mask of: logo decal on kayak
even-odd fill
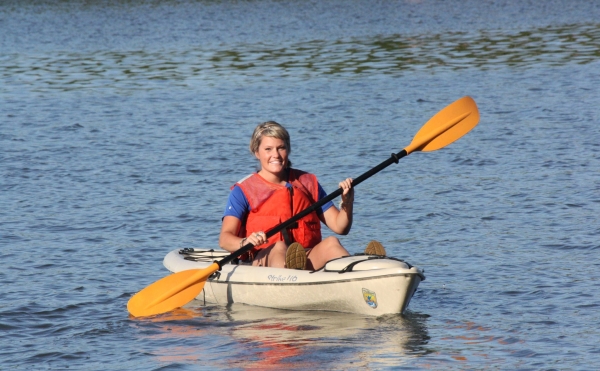
[[[367,289],[363,288],[362,290],[364,301],[365,299],[366,304],[370,306],[372,308],[377,308],[377,302],[376,293]]]

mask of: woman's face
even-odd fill
[[[261,168],[260,169],[275,175],[281,175],[285,170],[287,166],[288,156],[288,151],[283,140],[272,137],[264,136],[261,141],[258,150],[255,155],[260,162]]]

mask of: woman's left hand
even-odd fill
[[[352,187],[352,178],[348,178],[339,183],[339,187],[343,189],[342,198],[342,206],[344,205],[348,206],[353,204],[354,198],[354,190]]]

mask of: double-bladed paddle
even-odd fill
[[[134,295],[129,301],[127,307],[130,314],[136,317],[149,316],[167,312],[186,304],[195,298],[202,290],[207,279],[224,265],[248,251],[254,246],[250,242],[243,247],[220,260],[203,269],[193,269],[174,273],[155,282]],[[476,104],[473,99],[467,96],[456,101],[443,109],[430,119],[415,135],[411,144],[398,153],[393,153],[390,158],[353,180],[352,187],[356,187],[365,180],[414,151],[433,151],[444,147],[452,143],[467,133],[479,123],[479,114]],[[289,219],[270,229],[266,233],[266,239],[274,235],[343,193],[342,188],[338,189]]]

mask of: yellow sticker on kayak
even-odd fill
[[[366,304],[370,306],[372,308],[377,308],[377,302],[376,293],[364,288],[362,290],[364,301],[365,299]]]

